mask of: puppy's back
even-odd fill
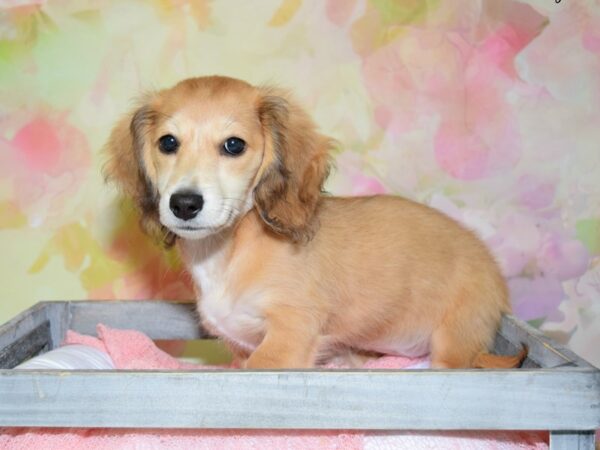
[[[385,196],[351,198],[324,197],[319,209],[320,228],[310,245],[315,256],[311,264],[316,276],[325,277],[326,294],[332,301],[331,333],[345,334],[344,338],[357,343],[381,341],[383,336],[390,341],[413,340],[415,336],[428,340],[434,330],[447,320],[454,320],[465,338],[481,350],[490,345],[502,313],[510,311],[506,286],[497,264],[486,247],[473,233],[445,215],[431,208],[399,197]]]

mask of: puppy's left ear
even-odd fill
[[[254,201],[262,219],[272,230],[289,238],[294,242],[307,242],[312,238],[318,227],[315,215],[321,195],[323,184],[329,172],[330,162],[329,152],[333,145],[333,140],[318,133],[312,120],[302,109],[290,100],[287,93],[272,89],[264,89],[259,99],[258,112],[265,137],[265,157],[269,164],[263,171],[254,192]]]

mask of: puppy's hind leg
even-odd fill
[[[488,353],[492,343],[500,321],[501,313],[476,313],[459,308],[448,313],[445,319],[432,333],[431,346],[431,367],[436,368],[512,368],[519,367],[527,355],[527,349],[523,348],[517,355],[495,355]]]
[[[433,332],[431,339],[431,367],[436,368],[466,368],[475,367],[475,362],[479,354],[487,352],[492,343],[501,316],[500,312],[494,313],[488,309],[487,311],[468,297],[463,297],[452,306],[446,313],[445,317]]]
[[[466,368],[473,367],[473,362],[478,354],[482,352],[485,348],[481,343],[479,339],[475,339],[463,330],[453,328],[451,324],[444,324],[439,327],[433,332],[431,340],[431,368]]]

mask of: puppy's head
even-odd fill
[[[199,239],[229,227],[254,207],[258,209],[260,216],[271,229],[297,242],[309,239],[316,229],[314,215],[328,170],[328,153],[332,142],[317,132],[311,119],[283,91],[254,87],[242,81],[223,77],[202,77],[183,81],[172,88],[147,96],[136,110],[116,125],[106,146],[108,161],[105,167],[107,178],[119,184],[127,196],[132,197],[142,214],[142,222],[147,230],[157,226],[167,232],[167,241],[176,236],[187,239]]]

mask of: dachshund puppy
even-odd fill
[[[345,198],[322,195],[322,187],[328,173],[332,140],[320,134],[311,119],[284,90],[255,87],[240,80],[215,76],[185,80],[173,87],[147,96],[135,111],[116,125],[107,145],[108,160],[104,171],[139,207],[145,229],[163,231],[168,242],[176,242],[197,288],[198,308],[204,327],[225,340],[246,368],[307,368],[344,354],[370,353],[416,356],[430,353],[433,368],[497,367],[516,367],[525,355],[497,356],[488,353],[502,314],[510,312],[506,284],[487,248],[469,231],[436,210],[396,196]]]

